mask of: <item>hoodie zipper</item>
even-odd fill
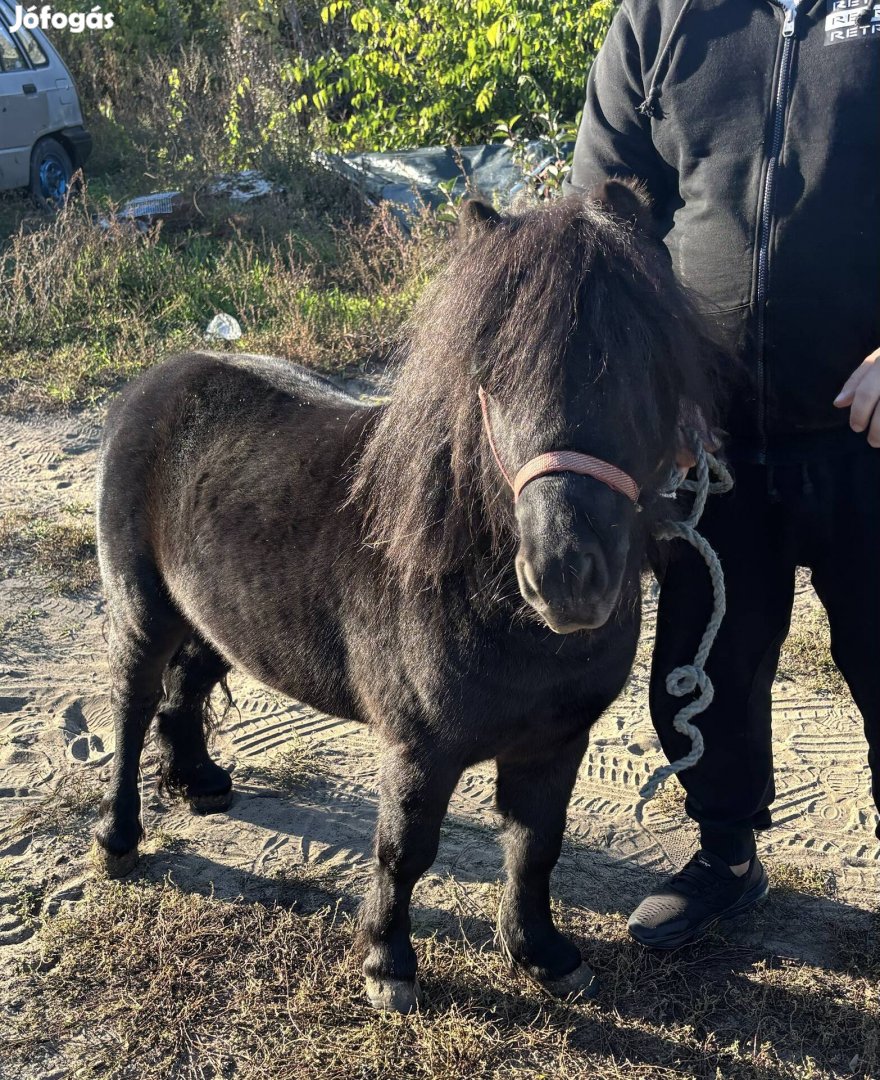
[[[782,55],[774,98],[772,131],[769,155],[762,193],[757,279],[757,337],[758,367],[758,416],[760,443],[760,463],[765,464],[767,456],[766,411],[766,380],[764,350],[765,310],[767,294],[769,247],[776,173],[784,135],[786,109],[790,85],[796,13],[796,8],[786,6],[782,31],[783,43]]]

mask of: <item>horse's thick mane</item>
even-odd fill
[[[402,343],[392,399],[383,409],[357,466],[352,497],[363,505],[368,541],[383,550],[402,584],[435,581],[458,566],[473,547],[496,552],[511,542],[511,500],[499,498],[497,471],[486,451],[476,390],[478,383],[510,400],[529,400],[539,410],[558,385],[562,362],[576,326],[587,328],[592,351],[598,359],[596,378],[607,363],[640,365],[627,381],[649,416],[657,409],[651,398],[659,376],[711,418],[713,414],[713,350],[691,302],[676,281],[658,246],[625,222],[590,201],[570,197],[541,208],[509,215],[466,236],[418,302]],[[621,325],[644,346],[632,357],[620,354]]]

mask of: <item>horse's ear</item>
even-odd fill
[[[622,221],[634,224],[651,234],[656,235],[656,223],[651,211],[651,203],[644,186],[633,180],[607,179],[588,192],[588,199],[597,204],[617,218]]]
[[[472,198],[463,201],[459,208],[458,221],[459,234],[463,239],[468,239],[474,236],[479,232],[493,227],[501,220],[500,216],[492,206],[480,199]]]

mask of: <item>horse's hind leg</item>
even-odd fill
[[[552,919],[550,897],[550,876],[560,854],[568,804],[587,741],[584,734],[555,749],[555,753],[538,756],[527,761],[498,759],[496,800],[505,821],[504,843],[508,878],[499,913],[499,931],[503,945],[512,960],[553,994],[563,996],[578,992],[590,996],[595,992],[593,976],[576,946],[557,930]]]
[[[146,733],[162,695],[162,677],[167,664],[187,632],[185,623],[169,602],[154,569],[144,566],[132,573],[126,586],[110,596],[110,652],[111,698],[116,738],[116,745],[109,790],[102,801],[96,836],[96,858],[108,875],[118,877],[128,873],[137,862],[137,846],[142,834],[138,784],[140,760]]]
[[[194,635],[183,643],[170,661],[164,677],[165,696],[160,705],[156,719],[156,733],[162,753],[161,777],[163,787],[172,794],[183,796],[195,812],[206,813],[228,809],[232,799],[232,783],[230,774],[212,760],[208,751],[206,736],[210,714],[208,701],[213,689],[229,672],[229,665],[216,651]]]

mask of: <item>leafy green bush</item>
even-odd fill
[[[58,43],[76,79],[95,146],[88,173],[107,178],[109,193],[121,197],[146,175],[155,186],[196,186],[218,172],[257,167],[285,181],[314,147],[331,150],[383,150],[438,143],[472,143],[493,138],[498,124],[507,124],[522,141],[572,123],[582,103],[586,75],[618,0],[336,0],[273,0],[116,0],[113,30],[84,34],[58,33]],[[77,9],[79,0],[55,0],[58,8]]]
[[[383,150],[436,143],[480,141],[492,137],[497,121],[520,115],[526,128],[538,113],[552,111],[573,117],[582,103],[585,77],[613,13],[615,0],[580,3],[572,0],[358,0],[332,0],[321,14],[328,23],[348,23],[351,33],[345,45],[313,57],[301,56],[290,62],[286,75],[303,91],[296,107],[307,115],[317,115],[318,140],[335,148]],[[527,134],[541,134],[537,119]]]
[[[315,27],[324,32],[318,0],[214,0],[118,0],[112,6],[116,19],[111,30],[88,33],[58,32],[56,41],[77,83],[86,120],[95,142],[88,175],[112,178],[111,193],[120,196],[144,189],[144,174],[156,186],[195,186],[218,172],[256,167],[285,179],[306,154],[303,143],[305,119],[294,110],[298,89],[282,76],[281,69],[295,55],[326,47]],[[56,0],[55,7],[70,10],[81,8],[80,0]]]

